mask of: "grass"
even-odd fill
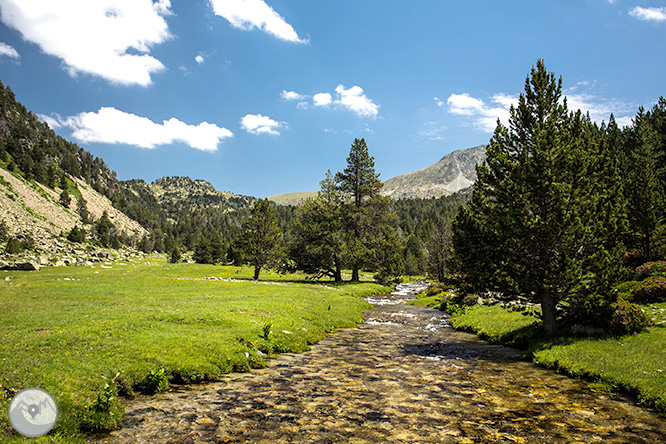
[[[107,382],[117,374],[115,385],[128,392],[159,382],[160,372],[172,382],[196,382],[215,379],[222,374],[265,365],[265,356],[277,352],[299,352],[338,328],[351,327],[362,320],[362,311],[369,306],[358,294],[384,293],[390,289],[372,283],[342,284],[305,282],[299,275],[282,276],[263,272],[260,282],[249,281],[253,269],[189,264],[167,264],[162,256],[105,268],[71,267],[45,268],[37,272],[0,272],[0,410],[6,411],[13,393],[25,387],[40,387],[50,392],[59,404],[60,416],[52,437],[36,439],[32,442],[50,442],[53,435],[75,443],[81,439],[79,431]],[[0,437],[20,441],[18,436],[6,436],[9,424],[5,415],[0,421]],[[201,279],[213,276],[234,281]]]
[[[609,337],[590,338],[574,337],[545,338],[542,333],[536,317],[505,309],[498,305],[469,307],[449,320],[454,328],[470,331],[491,342],[525,347],[530,346],[530,355],[534,363],[577,377],[583,378],[598,387],[635,396],[639,404],[654,408],[666,417],[666,329],[659,324],[666,319],[666,304],[661,303],[646,307],[656,325],[637,334],[617,338]]]

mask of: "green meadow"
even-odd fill
[[[21,440],[17,435],[9,436],[8,403],[19,389],[38,386],[50,392],[58,403],[61,414],[53,434],[30,442],[75,441],[80,431],[97,432],[117,423],[123,412],[116,398],[140,392],[150,393],[175,383],[190,383],[213,380],[226,373],[249,371],[266,365],[266,360],[280,352],[300,352],[338,328],[352,327],[362,320],[362,311],[370,306],[359,296],[386,292],[391,289],[372,283],[352,284],[305,280],[304,276],[262,273],[260,281],[251,281],[252,268],[186,264],[168,264],[162,255],[132,262],[115,263],[110,267],[71,267],[45,268],[37,272],[0,272],[0,411],[0,439]]]
[[[519,346],[529,348],[529,355],[536,364],[587,380],[593,389],[628,394],[636,398],[639,404],[654,408],[662,414],[666,414],[666,303],[646,305],[646,310],[652,319],[654,325],[637,334],[615,337],[611,336],[595,337],[564,337],[546,338],[541,335],[540,321],[531,314],[508,310],[498,305],[468,307],[450,318],[450,323],[455,328],[473,332],[491,342]]]

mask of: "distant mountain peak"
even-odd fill
[[[423,198],[438,197],[452,194],[473,185],[476,179],[476,165],[480,163],[485,159],[486,145],[480,145],[468,149],[454,151],[444,156],[437,162],[425,168],[389,179],[384,184],[382,193],[394,199],[409,198]]]
[[[437,162],[422,169],[386,180],[381,193],[394,199],[425,198],[447,196],[472,186],[476,179],[476,165],[481,163],[485,158],[487,145],[481,145],[467,149],[454,151],[444,156]],[[304,198],[317,196],[317,191],[289,193],[271,196],[267,199],[281,205],[298,205]]]

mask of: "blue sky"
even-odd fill
[[[159,177],[178,175],[207,180],[220,190],[261,197],[281,193],[317,189],[327,170],[342,170],[353,139],[364,137],[383,180],[425,167],[452,151],[487,143],[498,117],[506,121],[509,107],[523,90],[526,75],[539,58],[562,79],[570,108],[581,108],[601,123],[612,112],[620,123],[629,125],[639,106],[651,107],[665,91],[666,2],[643,0],[477,1],[271,0],[0,0],[0,79],[14,90],[18,99],[62,135],[105,160],[121,179],[141,178],[149,182]]]

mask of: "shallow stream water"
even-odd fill
[[[365,312],[365,321],[356,328],[337,331],[304,353],[282,355],[266,368],[246,374],[231,374],[219,383],[182,387],[151,397],[140,397],[128,403],[123,427],[104,439],[110,443],[213,443],[236,442],[271,443],[666,443],[666,420],[625,400],[615,400],[591,390],[583,383],[521,361],[518,351],[484,343],[472,335],[450,329],[444,313],[431,309],[405,305],[406,294],[368,298],[375,307]]]

